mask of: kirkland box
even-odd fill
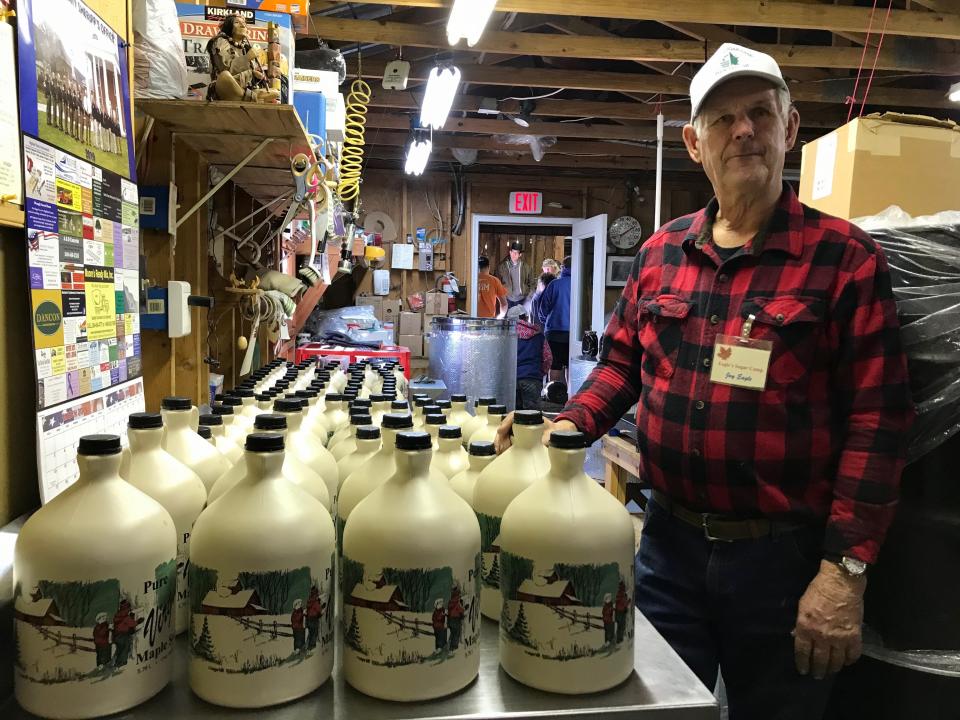
[[[210,60],[206,50],[208,42],[217,36],[220,24],[226,15],[241,15],[246,19],[250,44],[265,54],[268,49],[268,37],[267,22],[275,22],[279,27],[281,59],[281,103],[291,103],[290,71],[293,66],[294,48],[294,38],[291,15],[284,13],[260,10],[176,3],[187,68],[189,89],[187,99],[196,100],[206,100],[207,86],[211,83],[210,72]]]
[[[848,219],[876,214],[893,205],[897,205],[914,217],[960,208],[960,127],[953,121],[915,115],[884,113],[859,118],[818,139],[803,146],[799,197],[801,202],[829,214]]]

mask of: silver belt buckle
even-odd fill
[[[701,514],[702,522],[702,528],[706,539],[711,542],[734,542],[730,539],[717,537],[711,534],[710,529],[711,514],[707,513]]]

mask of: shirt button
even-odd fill
[[[705,402],[701,400],[697,400],[695,404],[695,408],[698,410],[703,410],[705,407]]]
[[[784,323],[785,317],[781,312],[781,314],[777,314],[775,317],[776,322],[780,324]]]
[[[728,275],[724,274],[720,274],[717,279],[721,283],[725,283],[728,279]]]
[[[701,453],[702,454],[700,450],[696,448],[694,448],[691,452],[692,456],[697,458],[701,457]]]
[[[704,367],[710,367],[712,361],[709,357],[703,359],[702,363]]]
[[[716,325],[719,323],[720,319],[718,315],[714,314],[715,315],[710,316],[709,321],[711,325]]]

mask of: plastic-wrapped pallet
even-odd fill
[[[908,360],[911,384],[917,415],[908,449],[908,461],[913,461],[934,449],[960,430],[960,291],[960,212],[947,212],[931,216],[912,218],[897,207],[892,207],[878,215],[853,221],[870,234],[883,249],[888,261],[901,324],[901,337]]]
[[[188,91],[187,71],[177,11],[174,0],[134,0],[133,6],[134,54],[134,73],[135,93],[137,98],[179,99],[186,96]]]

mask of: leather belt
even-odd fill
[[[734,542],[739,540],[758,539],[794,531],[808,526],[802,524],[768,520],[763,518],[747,519],[737,519],[713,513],[701,513],[688,509],[657,490],[652,490],[652,496],[654,501],[668,513],[690,526],[703,530],[705,538],[709,541]]]

